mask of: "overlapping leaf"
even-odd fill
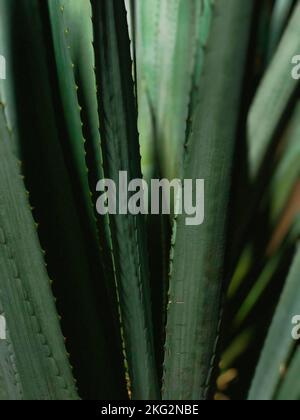
[[[127,171],[128,181],[141,177],[140,158],[137,125],[137,115],[132,78],[132,65],[130,57],[130,48],[125,6],[121,1],[112,2],[108,0],[100,2],[96,0],[92,2],[95,37],[95,46],[99,105],[101,122],[101,135],[103,144],[104,166],[107,177],[115,181],[118,189],[123,187],[119,182],[119,171]],[[110,216],[117,281],[126,351],[132,388],[133,399],[154,399],[159,398],[159,394],[153,342],[153,329],[150,302],[148,258],[146,250],[145,221],[142,216],[122,215]]]
[[[7,339],[0,342],[1,390],[6,398],[14,400],[20,399],[31,400],[56,400],[78,399],[74,382],[69,364],[47,273],[43,256],[36,232],[36,227],[30,209],[28,199],[17,162],[11,151],[12,146],[5,119],[3,105],[1,105],[0,114],[0,246],[0,269],[1,273],[0,284],[1,295],[0,311],[5,317],[7,324]]]
[[[237,0],[222,2],[216,2],[211,33],[208,43],[203,75],[201,79],[199,91],[199,102],[188,144],[185,178],[202,179],[206,180],[205,201],[206,220],[202,226],[190,227],[185,226],[185,216],[178,217],[175,245],[171,255],[171,264],[170,295],[165,356],[164,399],[203,399],[207,398],[212,373],[215,361],[222,298],[224,253],[227,211],[231,178],[231,171],[241,88],[245,56],[251,18],[252,4],[248,2],[242,10]],[[238,74],[235,64],[237,57],[240,64]],[[224,67],[226,71],[219,71]]]
[[[298,249],[283,292],[261,356],[252,385],[249,396],[249,400],[272,400],[276,395],[277,390],[282,378],[282,371],[286,369],[293,347],[295,343],[292,337],[292,321],[294,317],[300,313],[299,283],[300,261],[300,251]]]

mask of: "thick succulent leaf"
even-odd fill
[[[279,271],[281,264],[286,260],[287,256],[294,247],[300,235],[300,218],[296,218],[284,242],[274,255],[267,260],[264,267],[241,306],[233,322],[234,327],[239,327],[244,322],[247,317],[254,309],[263,294],[273,279],[275,274]],[[251,264],[255,264],[253,260]]]
[[[160,0],[154,0],[150,2],[146,2],[139,0],[135,0],[136,22],[135,44],[136,48],[137,89],[138,99],[138,125],[140,136],[140,141],[142,160],[142,168],[145,179],[151,179],[156,172],[159,165],[157,161],[155,137],[156,133],[153,105],[156,101],[156,95],[157,77],[155,69],[156,58],[156,53],[155,49],[149,46],[157,45],[158,32],[157,27],[159,18]]]
[[[21,178],[17,162],[11,151],[11,141],[9,137],[2,104],[0,114],[0,248],[0,264],[1,314],[4,314],[7,324],[7,340],[1,340],[1,376],[5,383],[6,396],[10,399],[41,400],[56,400],[77,399],[74,382],[69,364],[47,273],[34,222],[23,182]]]
[[[201,13],[201,2],[179,0],[161,1],[158,45],[155,46],[157,53],[157,71],[159,76],[157,100],[152,109],[155,109],[156,131],[156,138],[159,145],[159,156],[162,160],[161,164],[163,175],[170,179],[183,177],[183,154],[185,139],[193,72],[196,52],[198,30]]]
[[[60,92],[59,92],[62,105],[63,115],[67,135],[65,146],[70,156],[70,162],[81,199],[81,204],[86,216],[86,221],[89,226],[90,232],[97,244],[95,224],[96,226],[95,214],[92,203],[89,185],[88,173],[86,161],[85,142],[81,114],[82,109],[78,99],[78,94],[76,84],[76,71],[80,71],[81,67],[76,67],[72,60],[76,55],[77,52],[75,48],[76,42],[76,35],[71,35],[72,31],[78,30],[78,21],[74,16],[75,26],[68,27],[64,16],[66,6],[71,5],[65,0],[50,0],[48,4],[54,51]],[[88,77],[82,75],[83,80],[89,83]],[[91,104],[93,100],[91,95],[89,99]],[[96,123],[96,132],[97,130],[97,121]],[[68,20],[72,20],[70,16]],[[86,72],[90,71],[87,68]],[[93,103],[91,107],[93,110]],[[86,91],[83,89],[86,95]]]
[[[288,370],[284,377],[283,382],[280,388],[276,397],[276,400],[289,401],[300,401],[299,371],[300,373],[300,349],[297,348],[288,368]]]
[[[82,179],[87,205],[91,204],[96,205],[96,186],[98,181],[104,177],[98,110],[97,89],[95,70],[94,41],[93,37],[92,10],[90,2],[73,0],[56,0],[50,2],[49,8],[52,25],[54,44],[57,61],[57,69],[60,80],[61,95],[65,110],[73,109],[75,119],[68,122],[68,117],[66,113],[66,120],[70,128],[73,120],[77,138],[70,130],[71,146],[77,155],[75,168],[82,170]],[[106,216],[97,218],[97,225],[100,243],[101,259],[104,275],[114,314],[116,328],[119,328],[115,284],[114,266],[109,218]],[[88,215],[92,224],[92,231],[97,232],[90,207],[87,207]],[[64,83],[68,83],[73,99],[68,105],[66,101],[70,92],[64,89]],[[65,76],[61,77],[64,65],[69,66]],[[89,195],[89,188],[93,192]],[[78,129],[80,124],[82,128]]]
[[[276,0],[275,3],[271,21],[270,30],[270,36],[268,49],[268,53],[270,60],[276,50],[276,49],[279,42],[292,7],[294,0]]]
[[[252,180],[256,178],[259,173],[266,158],[266,154],[272,145],[272,141],[290,103],[296,90],[299,85],[299,81],[293,79],[291,75],[292,66],[291,61],[293,56],[297,54],[300,49],[300,31],[299,27],[300,15],[300,3],[298,3],[291,18],[283,37],[271,63],[260,85],[249,113],[247,133],[248,135],[249,165],[250,175]]]
[[[300,314],[300,291],[299,284],[300,262],[300,250],[299,247],[289,274],[279,303],[265,344],[261,356],[252,385],[249,396],[249,400],[272,400],[274,397],[282,378],[281,373],[285,368],[291,355],[295,343],[292,337],[292,320],[294,316]]]
[[[236,337],[233,340],[223,353],[220,365],[221,369],[225,372],[227,369],[231,369],[234,364],[239,357],[245,353],[255,336],[255,330],[253,327],[249,327],[243,331]]]
[[[300,131],[299,133],[300,125],[299,126],[300,109],[299,104],[297,104],[290,122],[286,131],[284,140],[279,160],[276,164],[270,177],[264,185],[264,195],[260,204],[259,210],[260,214],[267,214],[268,222],[268,232],[274,232],[281,217],[289,202],[289,199],[297,182],[300,178],[300,171],[298,163],[300,158],[300,145],[299,141]],[[228,293],[229,298],[232,298],[249,274],[251,269],[257,260],[257,254],[254,253],[253,243],[245,246],[237,264],[235,272]],[[251,231],[252,237],[254,232],[259,234],[261,227],[255,218],[255,225]],[[265,247],[261,249],[265,254]],[[268,273],[269,269],[265,272],[268,278]],[[253,211],[250,216],[253,218]]]
[[[137,128],[136,124],[137,116],[132,77],[132,65],[130,57],[130,47],[124,2],[105,0],[100,2],[96,0],[92,2],[95,33],[95,48],[101,124],[101,135],[103,147],[105,174],[109,178],[114,180],[119,190],[119,171],[127,171],[129,180],[141,177],[140,159]],[[154,355],[152,318],[150,304],[148,259],[146,251],[145,221],[141,216],[123,215],[110,216],[116,272],[124,334],[126,352],[129,368],[129,373],[132,386],[132,395],[134,399],[155,399],[159,397]]]
[[[13,29],[12,26],[11,11],[12,13],[11,2],[8,0],[0,0],[0,54],[5,57],[6,65],[6,76],[14,74],[14,68],[13,49],[11,33]],[[8,124],[10,131],[14,128],[16,124],[16,116],[15,107],[16,105],[14,101],[15,87],[10,76],[4,80],[0,80],[0,92],[2,100],[5,104],[10,106],[5,107],[4,111]],[[17,147],[16,140],[14,146],[16,151]]]
[[[189,131],[192,125],[192,121],[201,93],[199,93],[199,89],[204,61],[206,48],[211,26],[211,22],[213,14],[214,4],[215,0],[204,0],[202,1],[196,1],[196,14],[198,14],[198,18],[196,18],[196,37],[195,64],[193,73],[192,78],[192,83],[190,95],[189,112],[187,124],[186,140],[189,136]]]
[[[6,17],[7,26],[14,30],[10,33],[13,69],[7,80],[14,88],[13,102],[7,101],[8,114],[14,113],[16,123],[13,128],[16,135],[19,155],[22,159],[26,185],[30,193],[31,204],[34,208],[34,216],[39,225],[39,236],[46,253],[49,274],[54,281],[53,286],[58,299],[57,306],[62,317],[62,327],[67,339],[67,348],[70,353],[81,396],[86,399],[99,399],[112,395],[116,398],[126,398],[126,393],[121,348],[114,337],[109,305],[100,264],[100,254],[98,244],[94,251],[86,228],[85,217],[82,213],[77,189],[74,185],[74,176],[68,160],[69,155],[65,150],[66,136],[64,130],[58,130],[58,121],[62,115],[61,108],[53,99],[58,90],[49,75],[56,73],[47,31],[49,26],[44,13],[48,3],[35,0],[23,2],[16,0],[8,0],[9,12]],[[107,372],[114,372],[110,377]],[[11,103],[17,104],[15,109]]]
[[[158,29],[160,17],[161,1],[159,0],[154,0],[151,2],[144,2],[140,0],[136,0],[136,13],[137,17],[136,21],[137,23],[136,34],[137,56],[137,61],[139,84],[139,90],[141,87],[140,83],[143,83],[149,97],[149,101],[153,105],[157,103],[157,95],[159,82],[157,70],[157,59],[158,37],[159,33]]]
[[[200,95],[199,102],[187,148],[185,179],[206,179],[205,202],[206,218],[203,226],[191,227],[185,226],[185,215],[178,217],[174,248],[171,255],[171,272],[170,297],[167,330],[164,386],[163,395],[164,399],[206,399],[213,368],[215,363],[222,296],[225,234],[231,177],[231,172],[239,107],[240,94],[252,12],[252,2],[247,2],[242,9],[238,0],[216,2],[215,6],[211,32],[207,47],[203,74],[199,89]],[[237,70],[236,62],[240,63]],[[226,72],[219,70],[226,68]]]
[[[156,159],[155,163],[161,171],[163,176],[172,179],[177,177],[181,178],[183,173],[184,145],[186,140],[187,124],[190,111],[190,106],[194,101],[194,94],[196,90],[203,63],[203,53],[210,26],[211,0],[193,0],[189,1],[181,0],[165,0],[158,2],[148,2],[137,0],[137,14],[138,18],[137,35],[137,45],[138,57],[137,66],[139,103],[141,104],[139,112],[139,128],[141,135],[142,154],[145,159],[147,168],[148,159]]]
[[[86,158],[89,166],[91,186],[91,190],[95,193],[98,180],[104,178],[99,123],[96,77],[95,72],[95,61],[93,45],[92,11],[90,2],[86,1],[66,0],[56,0],[51,2],[51,10],[56,10],[56,17],[60,16],[56,23],[55,29],[64,32],[66,42],[63,47],[69,49],[69,62],[73,69],[70,73],[76,85],[78,103],[81,109],[82,131],[85,141],[85,146],[87,154]],[[74,84],[71,89],[74,91]]]
[[[136,29],[136,0],[125,0],[125,5],[127,13],[128,29],[130,39],[131,43],[130,42],[131,50],[131,56],[133,61],[133,65],[134,81],[136,82]],[[135,84],[136,87],[136,83]]]
[[[269,200],[271,200],[270,211],[270,222],[271,226],[275,226],[283,212],[295,185],[300,178],[300,170],[299,166],[300,154],[300,144],[299,140],[300,136],[300,103],[298,103],[293,114],[288,132],[286,142],[283,153],[271,179],[266,195]]]

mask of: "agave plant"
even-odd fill
[[[300,357],[297,342],[300,319],[300,255],[297,243],[299,236],[300,135],[299,78],[292,76],[294,57],[300,54],[300,1],[285,0],[243,0],[207,0],[0,0],[0,63],[6,67],[0,85],[0,325],[0,400],[188,400],[227,399],[274,400],[300,399]],[[97,214],[97,181],[110,178],[121,189],[119,173],[126,170],[129,179],[205,179],[205,220],[201,226],[186,226],[185,215]]]

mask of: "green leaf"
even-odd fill
[[[157,171],[158,164],[155,138],[156,134],[156,130],[153,107],[156,102],[156,88],[157,84],[156,61],[157,59],[155,47],[157,43],[158,32],[157,28],[159,17],[161,1],[155,0],[148,2],[137,0],[135,1],[136,19],[136,34],[135,38],[136,46],[137,89],[138,97],[138,127],[140,135],[140,141],[142,160],[142,168],[145,179],[151,179]]]
[[[1,314],[4,314],[7,324],[8,339],[1,342],[1,372],[5,377],[6,394],[10,399],[43,400],[55,400],[78,399],[67,357],[62,334],[59,325],[58,318],[43,257],[25,190],[20,174],[17,162],[11,151],[11,140],[9,136],[3,108],[1,104],[0,115],[0,155],[1,159],[0,170],[0,266]]]
[[[62,46],[62,51],[68,56],[64,60],[65,64],[71,64],[71,70],[67,71],[71,80],[74,80],[75,84],[71,86],[73,94],[77,89],[77,97],[74,96],[74,102],[72,107],[81,109],[80,117],[82,121],[82,129],[78,130],[84,138],[85,145],[86,159],[90,174],[90,185],[91,189],[95,194],[97,181],[104,177],[99,122],[96,79],[95,70],[95,61],[93,43],[92,11],[90,2],[86,1],[66,0],[56,0],[51,2],[50,13],[52,10],[53,24],[53,28],[56,32],[56,35],[64,35],[65,40],[61,40]],[[58,72],[62,68],[63,62],[58,62]],[[68,92],[62,91],[63,98]],[[109,242],[109,232],[107,239]]]
[[[198,104],[200,92],[199,93],[199,88],[201,80],[203,66],[204,64],[205,52],[210,32],[211,24],[212,19],[213,15],[214,4],[215,0],[204,0],[200,2],[196,1],[197,13],[199,14],[197,19],[196,28],[195,63],[194,69],[192,77],[192,84],[190,93],[189,114],[187,124],[187,130],[186,139],[188,139],[190,133],[189,131],[192,126],[192,121]]]
[[[294,1],[292,0],[276,0],[274,8],[272,15],[270,30],[270,36],[268,50],[269,59],[271,59],[277,47],[281,37],[284,30],[284,27],[288,19],[289,14],[292,8]]]
[[[79,102],[76,81],[76,71],[78,71],[86,85],[82,90],[90,110],[95,111],[95,103],[93,103],[93,95],[87,96],[93,80],[89,80],[88,72],[90,67],[86,66],[85,73],[82,66],[76,66],[72,61],[82,49],[81,43],[76,51],[75,46],[79,46],[76,42],[78,32],[79,37],[81,32],[78,28],[78,19],[71,14],[65,18],[65,12],[71,4],[66,0],[56,0],[54,1],[48,1],[48,7],[51,27],[54,52],[55,56],[60,99],[62,104],[63,116],[67,137],[64,146],[69,154],[69,157],[79,194],[80,202],[86,217],[86,223],[96,244],[98,242],[96,226],[95,213],[91,197],[86,159],[85,143],[81,113],[82,108]],[[91,129],[94,136],[97,136],[97,120],[95,126],[95,114],[86,112],[90,119]],[[96,145],[96,156],[100,154],[100,148],[98,143],[98,150]],[[94,81],[93,92],[95,94],[96,86]],[[89,44],[85,42],[84,45],[91,46],[91,39]],[[74,27],[67,23],[72,23],[72,16]],[[88,54],[87,61],[91,58]]]
[[[287,109],[293,98],[293,95],[299,85],[299,81],[293,79],[291,74],[292,68],[291,59],[300,51],[300,31],[299,27],[300,13],[300,4],[298,3],[296,7],[274,57],[259,87],[249,113],[247,130],[248,136],[249,162],[250,177],[252,181],[257,177],[265,161],[267,152],[270,150],[277,130],[285,115]]]
[[[289,202],[290,197],[300,176],[300,171],[298,163],[300,157],[299,128],[300,106],[297,104],[287,128],[281,146],[279,159],[277,158],[272,172],[263,185],[263,196],[260,203],[255,207],[259,210],[255,212],[253,208],[249,213],[252,226],[250,230],[252,238],[261,235],[261,226],[266,224],[263,219],[266,215],[268,224],[263,236],[269,241],[269,235],[273,233],[277,226]],[[257,250],[254,254],[253,242],[244,246],[242,242],[244,248],[236,267],[229,291],[229,297],[232,298],[249,274],[258,257]],[[267,244],[260,248],[264,255]],[[267,273],[271,267],[267,268],[265,280],[270,277]],[[260,237],[260,243],[262,243],[261,236]],[[272,273],[276,265],[273,266]]]
[[[198,77],[201,73],[203,62],[203,54],[210,26],[211,0],[206,0],[171,0],[159,2],[150,2],[137,1],[137,8],[138,24],[137,31],[137,43],[138,59],[137,64],[139,101],[140,105],[139,114],[139,128],[141,135],[142,156],[146,156],[146,169],[148,160],[158,159],[155,163],[161,170],[161,175],[170,179],[181,178],[183,173],[184,147],[191,104],[194,100],[198,82]]]
[[[12,31],[12,24],[11,26],[12,18],[11,19],[12,11],[12,3],[7,0],[0,0],[0,53],[5,57],[6,63],[6,80],[0,80],[0,92],[2,100],[7,106],[4,110],[9,127],[10,131],[11,130],[15,129],[16,119],[17,116],[15,111],[16,107],[14,102],[15,88],[14,84],[12,82],[12,78],[8,76],[14,74],[14,50],[12,44],[12,39],[11,35]],[[17,147],[14,143],[14,151],[16,151]]]
[[[95,48],[100,111],[101,135],[103,148],[105,175],[115,182],[119,190],[119,171],[127,171],[129,181],[141,177],[140,159],[137,126],[137,116],[132,77],[132,65],[130,57],[130,47],[124,2],[107,0],[100,1],[92,1],[95,39]],[[134,399],[159,399],[158,384],[154,353],[152,319],[150,301],[148,258],[146,250],[145,219],[141,216],[123,215],[110,215],[116,272],[127,359],[129,368],[129,374],[132,387],[132,395]]]
[[[294,316],[300,314],[300,291],[299,284],[300,262],[300,250],[299,247],[289,274],[271,326],[256,371],[249,395],[249,400],[272,400],[275,396],[278,387],[281,381],[281,371],[286,365],[288,361],[295,343],[291,335],[293,326],[292,323]]]
[[[49,7],[58,77],[65,121],[69,135],[70,146],[67,150],[71,152],[72,157],[73,173],[78,173],[78,179],[83,193],[86,218],[90,224],[89,228],[92,235],[99,234],[93,238],[95,251],[94,258],[101,261],[105,281],[111,304],[115,331],[120,330],[116,286],[116,279],[114,269],[115,264],[113,255],[111,234],[108,216],[99,217],[95,218],[96,194],[96,186],[98,181],[104,178],[103,161],[101,145],[99,116],[95,67],[94,38],[92,20],[92,8],[90,2],[73,0],[57,0],[49,2]],[[119,339],[120,333],[116,332]]]
[[[300,234],[300,218],[296,219],[289,232],[284,242],[274,255],[267,260],[262,271],[253,285],[247,296],[243,302],[233,322],[234,327],[238,328],[245,320],[254,309],[263,294],[273,279],[275,274],[279,270],[282,263],[287,257],[287,255],[294,246]]]
[[[255,335],[255,330],[253,327],[249,327],[243,331],[236,337],[224,352],[222,356],[221,365],[222,370],[225,371],[233,366],[236,361],[247,349],[249,345],[253,340]]]
[[[182,178],[184,149],[186,134],[192,78],[195,64],[196,49],[197,43],[198,30],[201,14],[201,2],[178,0],[164,1],[161,5],[159,27],[159,38],[155,47],[158,55],[157,61],[158,83],[157,102],[152,105],[155,110],[156,128],[156,137],[159,143],[159,158],[161,159],[162,175],[169,179]]]
[[[64,127],[63,115],[59,98],[59,88],[55,80],[56,69],[54,57],[51,53],[51,40],[47,10],[47,3],[36,0],[21,2],[14,0],[8,0],[9,12],[6,16],[6,27],[14,28],[9,37],[12,46],[11,57],[13,72],[9,73],[6,81],[14,87],[12,101],[7,101],[7,108],[17,122],[13,127],[18,153],[22,160],[26,186],[30,193],[30,199],[35,219],[39,224],[39,238],[46,253],[45,257],[57,301],[57,308],[62,317],[62,329],[67,338],[66,343],[78,382],[80,396],[85,399],[117,398],[126,399],[125,378],[119,328],[114,325],[104,280],[105,276],[101,267],[101,256],[98,243],[94,239],[97,235],[96,222],[90,235],[88,218],[82,210],[81,200],[66,144],[68,136]],[[91,196],[87,195],[93,212]]]
[[[293,113],[286,137],[286,143],[281,157],[277,167],[272,175],[266,194],[267,198],[271,203],[270,208],[270,223],[272,227],[275,227],[279,220],[287,204],[293,190],[297,182],[300,178],[300,169],[298,163],[300,159],[300,144],[299,140],[300,136],[300,103],[298,102]],[[265,201],[264,206],[268,205]]]
[[[170,296],[165,357],[165,370],[163,396],[166,399],[203,399],[207,398],[216,359],[216,351],[219,332],[220,314],[222,299],[225,237],[233,155],[239,108],[239,103],[252,11],[252,2],[247,2],[242,9],[238,0],[216,2],[213,17],[211,34],[208,42],[203,73],[199,89],[200,99],[187,148],[186,170],[184,175],[185,179],[202,179],[206,180],[205,195],[205,206],[206,218],[203,226],[185,226],[185,215],[178,217],[174,248],[171,254],[171,262]]]
[[[276,400],[289,401],[299,401],[300,397],[299,377],[300,365],[300,349],[297,348],[288,368],[288,370],[284,377],[283,382],[280,388],[276,397]]]

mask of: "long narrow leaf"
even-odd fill
[[[288,371],[285,376],[282,384],[276,397],[277,400],[288,401],[299,401],[300,397],[299,375],[300,367],[300,350],[298,347],[288,368]]]
[[[259,362],[249,395],[249,400],[272,400],[281,381],[281,371],[283,366],[287,363],[294,345],[292,334],[292,321],[295,315],[300,314],[300,291],[299,284],[300,262],[300,249],[298,249],[294,261],[287,279],[286,284],[279,303]]]
[[[105,173],[107,177],[115,181],[118,189],[123,187],[119,183],[119,171],[127,171],[129,181],[141,177],[140,159],[137,128],[137,115],[132,78],[132,65],[130,57],[130,47],[125,6],[122,1],[105,0],[100,2],[96,0],[92,2],[95,36],[95,48],[101,124],[101,135],[103,144]],[[145,221],[141,216],[121,215],[111,216],[111,221],[114,255],[124,334],[126,352],[128,361],[130,378],[132,386],[132,395],[134,399],[155,399],[159,397],[157,376],[154,353],[152,319],[150,301],[148,258],[146,250]]]
[[[138,18],[137,35],[137,45],[138,57],[137,64],[139,101],[141,105],[139,116],[139,127],[141,135],[141,144],[147,167],[148,157],[152,153],[152,159],[156,159],[155,163],[162,171],[161,175],[171,179],[175,177],[181,178],[183,173],[184,148],[191,104],[193,104],[198,83],[198,78],[201,73],[205,46],[210,27],[210,16],[213,1],[209,0],[165,0],[158,2],[146,2],[142,0],[137,0],[137,14]]]
[[[275,51],[283,31],[294,1],[292,0],[276,0],[274,8],[272,15],[270,31],[270,37],[268,49],[268,54],[270,59],[272,58],[274,51]]]
[[[243,72],[252,13],[252,2],[247,2],[242,9],[238,0],[216,1],[213,17],[211,33],[208,43],[203,74],[199,90],[200,99],[188,144],[185,178],[206,180],[205,201],[206,218],[203,225],[195,227],[185,226],[185,215],[178,217],[175,246],[172,252],[170,296],[167,332],[163,398],[168,399],[203,399],[207,397],[213,367],[215,363],[222,296],[225,234],[231,177],[231,171]],[[235,62],[241,63],[237,69]]]
[[[11,141],[9,137],[2,104],[0,114],[0,219],[0,261],[1,277],[0,281],[1,297],[1,312],[6,318],[8,339],[1,343],[1,371],[11,371],[14,376],[9,378],[6,391],[10,399],[43,400],[48,399],[53,400],[78,399],[67,356],[48,277],[42,253],[37,236],[35,224],[31,213],[24,185],[21,179],[17,162],[11,151]]]
[[[300,48],[299,24],[300,16],[300,3],[298,3],[280,44],[270,66],[263,79],[256,95],[249,114],[248,123],[248,135],[249,163],[250,175],[252,180],[256,178],[264,162],[266,155],[270,148],[278,127],[296,90],[299,85],[299,81],[294,80],[291,75],[292,67],[291,61],[293,56],[297,54]]]
[[[92,240],[87,228],[87,218],[80,205],[82,198],[76,187],[75,176],[70,164],[70,154],[66,152],[67,135],[63,127],[61,107],[56,99],[59,89],[55,83],[56,66],[51,51],[51,43],[49,35],[49,24],[45,10],[47,3],[34,0],[23,2],[7,0],[6,26],[11,29],[9,38],[12,46],[11,65],[13,72],[9,73],[7,81],[14,87],[12,99],[6,105],[16,122],[13,131],[19,156],[22,160],[26,186],[30,192],[30,199],[35,219],[39,224],[38,234],[44,250],[49,272],[57,299],[57,307],[62,319],[62,326],[78,383],[80,394],[84,399],[102,399],[111,395],[115,398],[126,398],[126,393],[121,346],[115,337],[115,330],[110,312],[104,279],[100,264],[100,252],[98,244],[94,245],[93,237],[97,237],[96,222]],[[88,198],[92,208],[92,200],[88,193]]]

